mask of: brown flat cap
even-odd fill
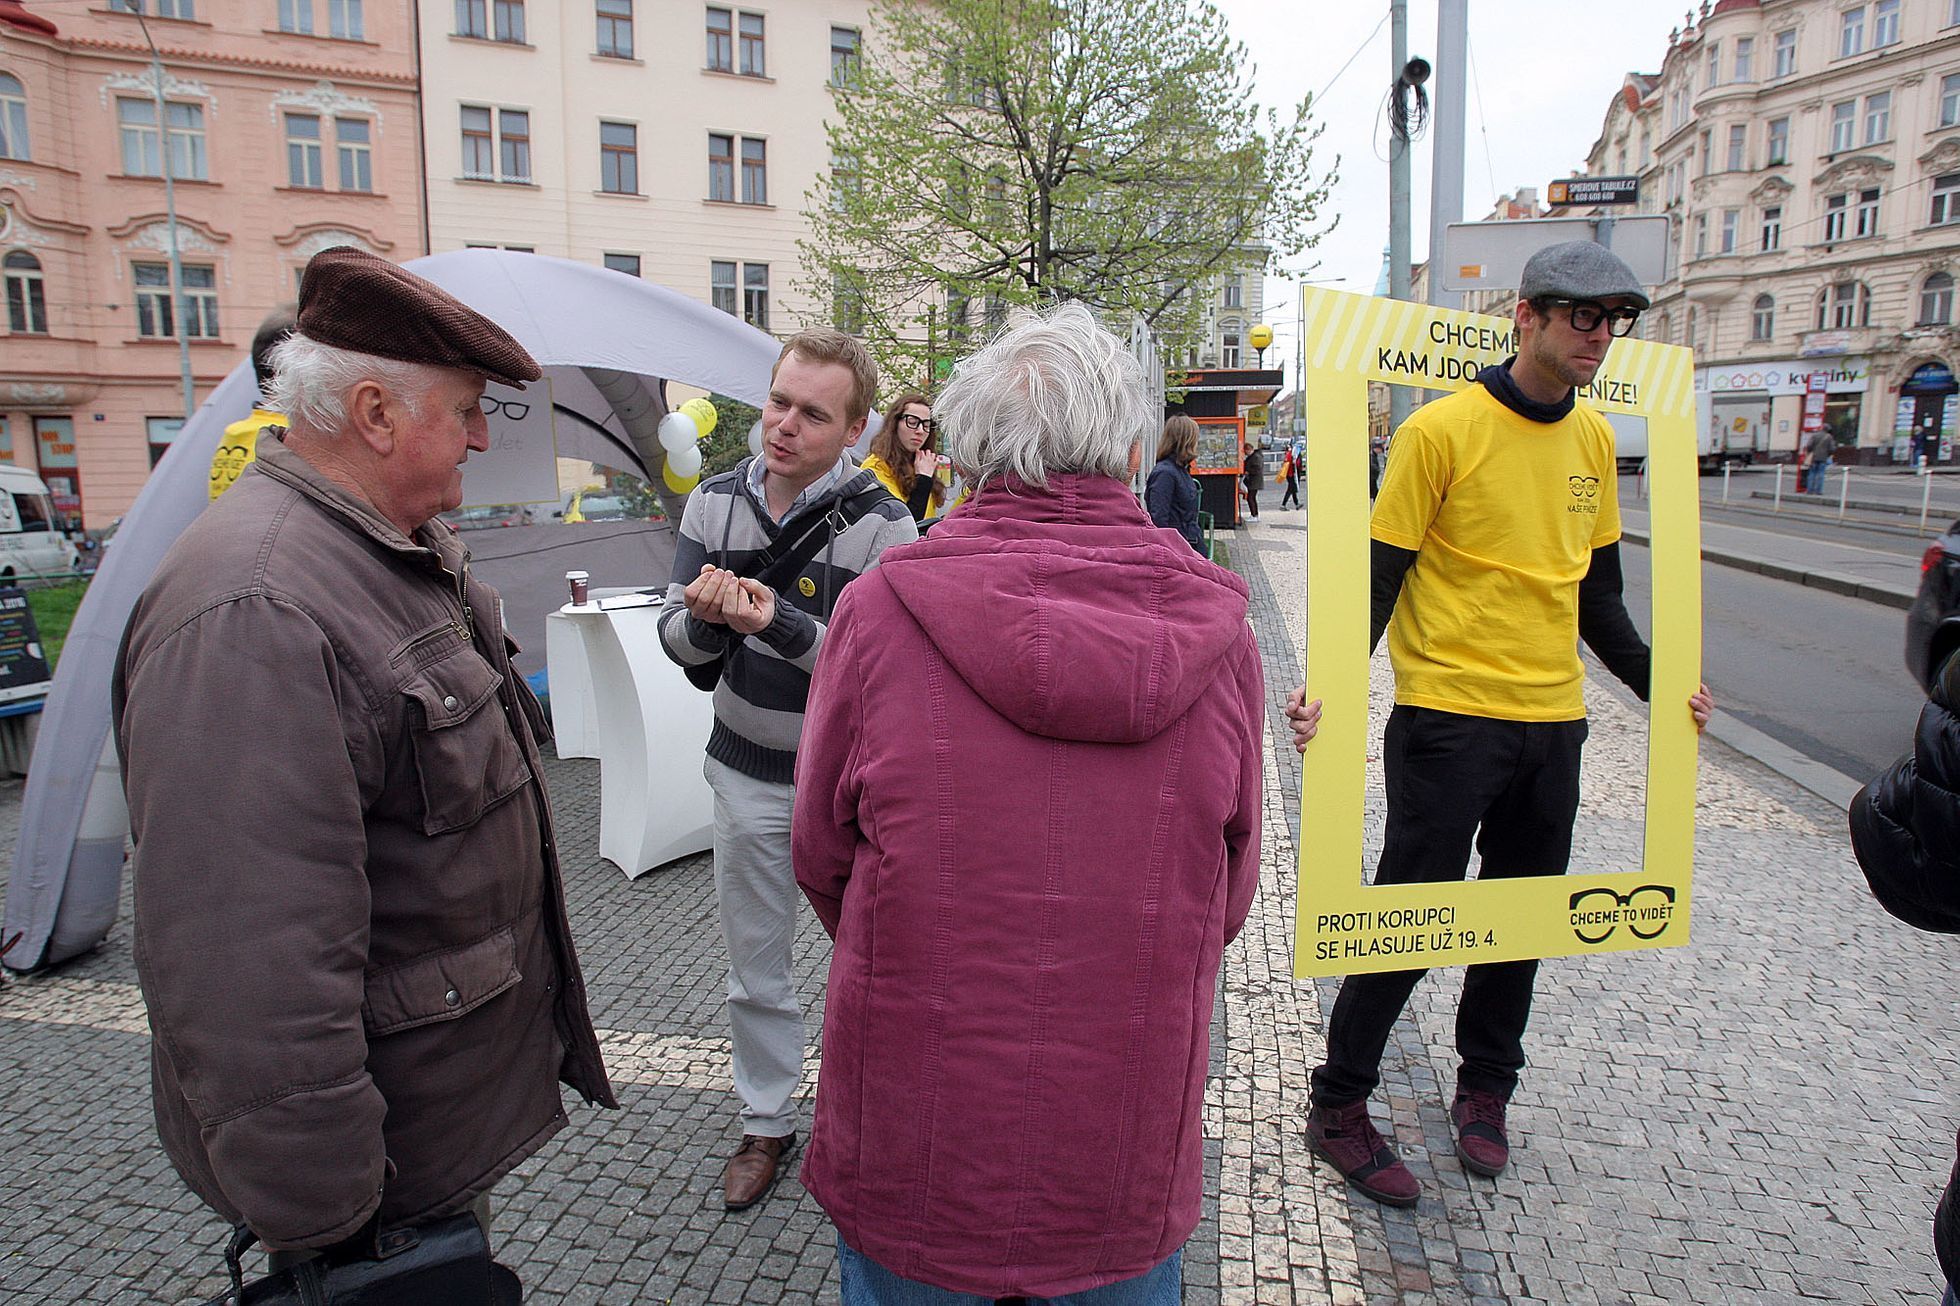
[[[387,260],[350,246],[325,249],[309,260],[301,284],[297,322],[299,333],[319,343],[401,361],[466,370],[514,387],[541,378],[541,368],[520,343],[501,327],[432,283]]]

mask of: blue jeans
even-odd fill
[[[850,1247],[840,1235],[837,1242],[843,1306],[991,1306],[992,1298],[948,1290],[901,1277]],[[1047,1302],[1057,1306],[1178,1306],[1182,1296],[1181,1249],[1142,1275],[1081,1292],[1050,1298],[1029,1298],[1030,1302]]]

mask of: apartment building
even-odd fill
[[[124,511],[175,438],[184,416],[177,337],[186,337],[199,400],[239,362],[264,314],[296,296],[298,272],[318,249],[350,243],[399,261],[422,254],[421,168],[408,4],[377,0],[116,0],[55,6],[24,1],[0,6],[0,271],[6,309],[0,317],[0,460],[36,469],[55,491],[57,512],[99,530]],[[182,295],[172,301],[168,263],[173,242],[183,263]],[[175,183],[177,222],[167,220],[164,167]],[[150,41],[163,64],[163,105],[158,107]]]
[[[1826,376],[1826,419],[1849,457],[1864,462],[1903,460],[1908,433],[1932,423],[1943,430],[1942,460],[1950,460],[1957,425],[1954,278],[1960,271],[1960,0],[1722,0],[1670,34],[1659,74],[1630,74],[1609,105],[1587,171],[1641,177],[1641,212],[1666,214],[1672,223],[1669,272],[1642,327],[1647,337],[1691,346],[1697,354],[1696,386],[1710,397],[1711,419],[1771,457],[1790,457],[1798,443],[1804,389],[1816,372]]]
[[[575,0],[561,5],[508,0],[452,0],[420,6],[430,249],[493,246],[565,257],[640,276],[726,310],[778,335],[835,320],[837,303],[801,293],[798,247],[806,194],[831,163],[824,129],[835,87],[848,78],[861,48],[870,10],[866,0],[782,0],[761,6],[652,4],[644,0]]]

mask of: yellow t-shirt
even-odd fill
[[[250,416],[228,425],[212,459],[209,482],[209,498],[214,502],[234,483],[245,467],[256,459],[256,441],[266,426],[284,426],[287,418],[276,412],[256,406]]]
[[[1399,703],[1470,715],[1520,721],[1572,721],[1585,717],[1577,630],[1578,586],[1590,567],[1591,551],[1621,538],[1612,431],[1597,413],[1581,404],[1558,423],[1537,423],[1508,410],[1482,385],[1473,385],[1417,410],[1395,435],[1371,520],[1371,537],[1418,554],[1405,579],[1387,634]]]

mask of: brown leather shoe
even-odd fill
[[[740,1211],[755,1205],[768,1195],[778,1176],[780,1163],[796,1148],[797,1135],[793,1133],[783,1137],[744,1135],[738,1149],[727,1161],[724,1172],[724,1204],[727,1211]]]

